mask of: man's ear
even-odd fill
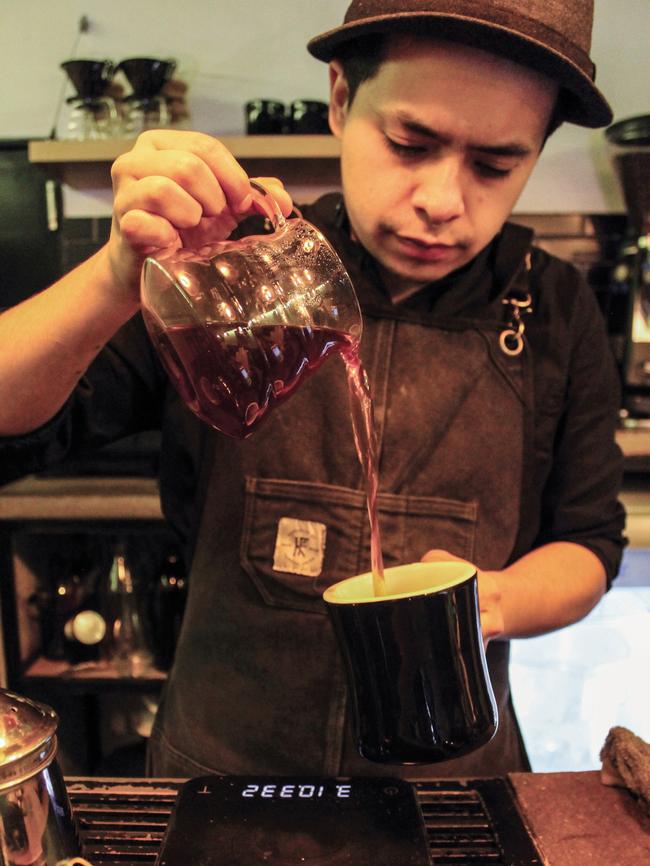
[[[337,60],[332,60],[329,65],[330,92],[329,113],[329,123],[331,131],[335,136],[340,138],[344,127],[347,113],[349,96],[349,88],[343,70],[342,64]]]

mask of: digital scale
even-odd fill
[[[259,863],[274,866],[338,866],[342,864],[363,866],[431,866],[426,829],[415,789],[405,781],[388,777],[357,778],[223,776],[206,776],[190,780],[180,790],[156,864],[160,866],[254,866]]]

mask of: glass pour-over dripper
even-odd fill
[[[115,70],[111,60],[72,59],[61,63],[61,67],[66,73],[76,92],[74,96],[69,97],[66,101],[71,108],[65,135],[67,139],[86,140],[103,139],[111,137],[119,133],[119,116],[114,100],[106,94],[113,77]]]

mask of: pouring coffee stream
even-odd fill
[[[143,318],[151,339],[174,386],[193,413],[216,429],[235,438],[248,438],[274,408],[288,398],[331,355],[339,353],[346,367],[354,441],[364,476],[371,533],[371,560],[374,595],[386,595],[377,509],[377,450],[368,377],[358,354],[362,329],[361,312],[351,281],[339,257],[316,227],[301,218],[285,218],[276,202],[263,185],[252,180],[255,204],[272,228],[272,232],[209,244],[198,251],[183,249],[147,258],[143,268],[141,294]]]
[[[358,348],[342,353],[348,379],[349,399],[355,445],[364,476],[371,538],[371,570],[373,578],[373,591],[375,596],[387,595],[389,591],[385,580],[377,504],[379,478],[378,473],[378,451],[371,396],[368,378],[359,356]]]

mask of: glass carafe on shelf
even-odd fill
[[[135,136],[147,129],[165,128],[171,124],[171,118],[166,97],[162,90],[175,72],[176,62],[172,59],[162,59],[142,57],[136,57],[122,60],[117,69],[123,73],[134,91],[124,100],[125,114],[125,127],[124,131],[127,136]]]
[[[115,70],[113,63],[108,60],[71,59],[62,63],[61,66],[74,86],[76,93],[65,101],[71,107],[64,138],[76,140],[91,140],[111,138],[121,133],[118,111],[113,98],[107,95]]]
[[[113,610],[112,633],[110,660],[120,676],[136,677],[146,676],[153,670],[153,657],[149,648],[133,577],[123,548],[118,545],[111,566],[109,577],[109,587],[110,605]]]

